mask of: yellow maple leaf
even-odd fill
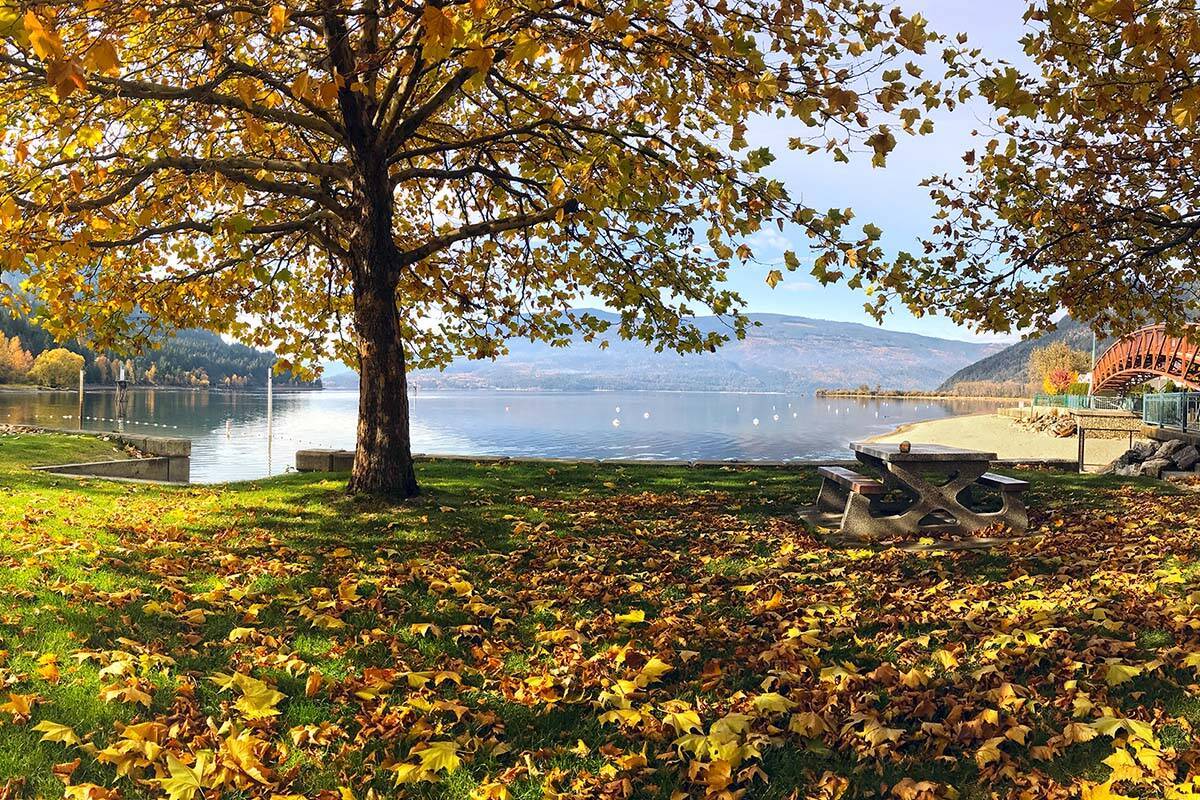
[[[31,709],[41,698],[34,694],[28,694],[8,693],[9,700],[4,703],[0,703],[0,711],[5,711],[11,713],[14,719],[21,719],[26,718],[31,714]]]
[[[1131,680],[1143,671],[1142,667],[1135,665],[1130,665],[1118,662],[1113,662],[1105,665],[1105,681],[1110,687],[1118,685],[1127,681]]]
[[[694,709],[685,711],[669,713],[664,716],[663,723],[673,728],[677,734],[682,734],[702,730],[703,726],[699,714]]]
[[[269,13],[270,23],[270,30],[273,35],[279,35],[285,29],[288,19],[288,11],[283,5],[273,5],[270,9]]]
[[[661,679],[663,675],[671,671],[674,668],[669,664],[656,657],[652,657],[643,667],[635,680],[636,684],[642,688]]]
[[[398,785],[431,779],[431,774],[419,764],[405,763],[399,763],[390,768],[395,773],[395,784]]]
[[[768,692],[755,697],[752,703],[756,711],[760,712],[783,712],[788,711],[797,704],[780,694],[775,692]]]
[[[248,731],[232,734],[224,740],[223,749],[226,757],[225,762],[227,766],[232,766],[253,780],[263,784],[270,784],[269,773],[257,755],[258,749],[266,743],[255,737]]]
[[[239,673],[235,675],[236,684],[243,694],[235,703],[235,708],[242,712],[245,717],[250,720],[274,716],[281,712],[276,707],[285,696],[262,681]]]
[[[1081,790],[1081,800],[1135,800],[1135,798],[1114,792],[1112,788],[1114,781],[1111,780],[1101,784],[1085,783]]]
[[[452,741],[437,741],[431,743],[416,754],[420,760],[422,768],[431,772],[443,771],[452,772],[459,768],[462,762],[459,756],[456,744]]]
[[[32,730],[43,734],[40,741],[58,742],[71,746],[79,743],[80,739],[71,727],[48,720],[43,720],[32,727]]]
[[[644,623],[645,619],[645,612],[641,609],[635,609],[627,613],[615,615],[614,620],[621,625],[631,625]]]
[[[167,793],[169,800],[192,800],[204,789],[204,781],[212,766],[211,753],[203,751],[196,754],[195,765],[189,767],[169,752],[167,755],[168,777],[156,779],[163,791]]]
[[[110,40],[100,39],[92,44],[87,54],[87,63],[90,68],[99,73],[110,75],[115,75],[119,73],[119,58],[116,47]]]
[[[982,768],[1000,759],[1002,752],[999,748],[1001,744],[1005,741],[1005,737],[1001,736],[999,737],[994,737],[984,742],[975,754],[975,759],[978,766]]]

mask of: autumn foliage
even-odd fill
[[[278,350],[285,368],[335,354],[360,369],[361,387],[355,490],[409,495],[417,490],[409,451],[405,372],[411,365],[440,365],[455,355],[495,358],[512,336],[566,344],[573,334],[635,338],[682,351],[710,350],[723,339],[690,323],[695,311],[725,316],[734,336],[745,330],[740,297],[724,287],[729,270],[754,258],[748,238],[768,226],[798,225],[823,271],[875,259],[878,228],[853,231],[851,210],[808,208],[764,171],[778,155],[746,141],[751,117],[776,117],[791,151],[849,159],[858,150],[881,166],[900,135],[930,132],[929,111],[956,104],[958,93],[915,61],[944,42],[921,19],[862,0],[734,3],[634,1],[606,5],[528,2],[256,4],[75,1],[0,6],[0,115],[5,133],[0,184],[0,262],[21,271],[55,334],[108,346],[136,346],[164,327],[202,327]],[[590,314],[564,314],[583,294],[621,314],[615,326]],[[958,77],[956,50],[948,48],[945,70]]]
[[[84,357],[64,348],[57,348],[40,353],[28,372],[28,378],[42,385],[53,387],[76,387],[79,383],[80,372],[84,367],[85,361]]]
[[[33,356],[23,347],[19,338],[15,335],[7,338],[0,336],[0,382],[20,382],[26,379],[34,363]]]
[[[1050,0],[1028,4],[1022,49],[1026,63],[976,63],[972,69],[978,94],[994,109],[963,158],[964,170],[929,179],[939,216],[920,256],[893,268],[860,270],[856,277],[875,286],[878,310],[895,300],[921,313],[944,312],[959,321],[998,331],[1049,328],[1063,308],[1104,333],[1126,333],[1147,324],[1165,322],[1174,330],[1197,318],[1200,302],[1195,289],[1200,278],[1200,187],[1195,180],[1200,159],[1200,12],[1190,0]]]
[[[102,798],[301,797],[317,800],[381,797],[443,798],[876,797],[1195,798],[1199,759],[1200,636],[1197,632],[1200,532],[1193,495],[1105,478],[1032,472],[1033,535],[982,552],[830,549],[796,521],[795,512],[816,494],[810,470],[429,463],[421,466],[428,496],[400,508],[343,498],[338,481],[306,475],[227,487],[61,486],[24,468],[23,459],[112,456],[108,445],[12,436],[0,439],[0,519],[7,530],[0,552],[10,583],[0,602],[5,646],[0,675],[0,768],[0,784],[45,796]]]

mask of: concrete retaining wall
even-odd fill
[[[487,464],[518,463],[540,464],[544,463],[631,466],[719,467],[728,466],[778,468],[812,468],[829,465],[853,466],[860,463],[851,458],[835,459],[779,461],[703,460],[672,459],[660,460],[485,456],[474,456],[439,454],[414,454],[414,461],[444,461]],[[351,470],[355,451],[322,449],[307,449],[296,451],[295,464],[298,472],[345,472]],[[993,462],[996,466],[1009,468],[1030,467],[1076,471],[1077,461],[1069,459],[1001,459]]]
[[[79,477],[100,477],[121,480],[141,480],[155,482],[186,483],[190,482],[190,456],[192,444],[190,439],[174,437],[148,436],[116,432],[53,428],[37,426],[10,426],[18,429],[36,433],[53,433],[104,437],[122,446],[130,446],[139,452],[155,457],[33,467],[35,470]]]
[[[98,477],[112,479],[132,480],[156,482],[187,483],[189,479],[189,468],[188,459],[183,459],[159,456],[141,459],[125,459],[106,461],[33,467],[34,470],[78,477]]]
[[[1153,426],[1145,426],[1142,430],[1142,435],[1146,438],[1156,441],[1163,442],[1176,439],[1183,441],[1188,444],[1194,445],[1200,448],[1200,433],[1194,432],[1185,432],[1168,428]]]

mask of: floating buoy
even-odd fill
[[[648,411],[643,413],[643,418],[645,419],[649,419],[650,417],[650,411],[649,413]]]
[[[615,418],[612,421],[612,426],[615,427],[620,427],[620,420]]]
[[[776,421],[776,423],[779,419],[780,418],[778,414],[774,414],[773,417],[773,421]]]
[[[760,422],[758,418],[754,418],[751,423],[755,426],[759,426]]]
[[[617,413],[619,414],[621,410],[620,406],[616,406],[615,409],[615,413]]]

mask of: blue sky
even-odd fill
[[[974,146],[971,131],[987,120],[985,107],[969,104],[935,115],[935,132],[922,138],[897,132],[898,143],[883,169],[872,168],[867,157],[853,159],[851,164],[836,164],[822,156],[803,156],[786,149],[786,138],[792,134],[788,120],[768,120],[750,129],[751,145],[768,144],[779,158],[770,171],[785,182],[791,194],[818,209],[851,206],[859,224],[870,221],[884,230],[884,243],[890,252],[916,249],[918,237],[929,231],[933,206],[920,181],[929,175],[960,171],[962,154]],[[731,273],[730,285],[741,292],[750,311],[784,313],[828,319],[876,324],[863,310],[866,294],[840,286],[821,287],[803,269],[784,275],[784,281],[773,290],[764,283],[768,266],[740,268]],[[1024,30],[1022,16],[1027,6],[1022,0],[904,0],[899,4],[907,13],[921,12],[938,32],[952,35],[963,32],[990,57],[1025,63],[1019,42]],[[885,328],[953,338],[1011,339],[1015,337],[980,336],[943,318],[915,318],[902,309],[893,309],[884,322]],[[795,231],[772,232],[761,234],[754,243],[759,260],[782,259],[782,252],[790,246],[803,255],[805,243]]]

